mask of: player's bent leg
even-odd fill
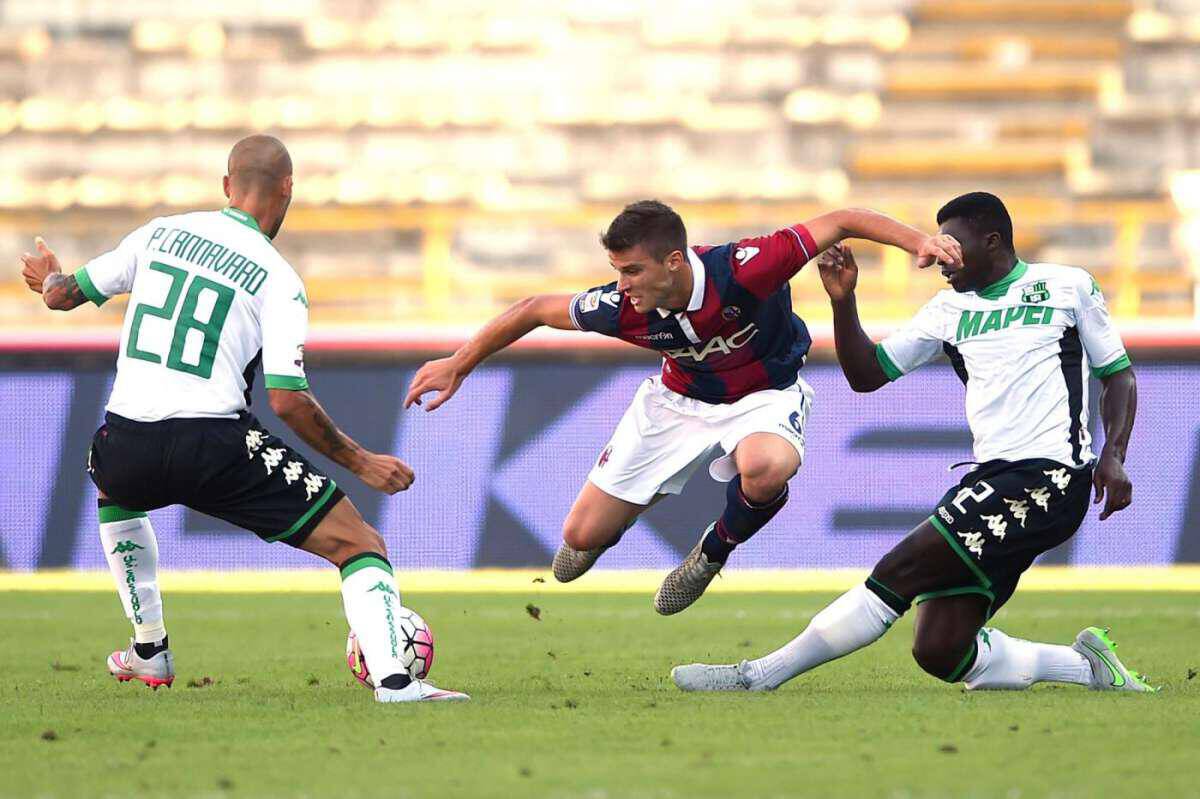
[[[747,661],[737,667],[694,664],[677,668],[672,674],[677,685],[685,690],[739,690],[733,685],[750,690],[773,690],[789,680],[822,664],[849,654],[878,640],[911,605],[912,601],[922,592],[964,583],[972,576],[967,567],[952,551],[947,557],[948,545],[927,521],[918,527],[882,559],[866,582],[851,589],[817,614],[802,633],[779,649],[756,660]]]
[[[974,591],[932,598],[918,605],[912,651],[915,662],[928,674],[950,683],[958,682],[975,663],[977,652],[977,634],[987,620],[991,597]]]
[[[342,591],[345,615],[373,672],[384,675],[377,684],[376,699],[381,702],[439,701],[468,699],[467,695],[449,691],[442,691],[409,675],[402,659],[396,616],[401,604],[393,570],[386,556],[386,547],[380,534],[366,523],[348,497],[342,497],[301,544],[301,548],[325,558],[338,567],[342,578]]]
[[[553,559],[552,571],[557,581],[565,583],[578,578],[588,571],[605,551],[615,545],[624,533],[648,507],[654,504],[662,495],[657,496],[649,505],[639,505],[608,494],[589,480],[585,482],[563,524],[563,541]]]
[[[726,486],[727,503],[721,517],[705,530],[700,540],[679,566],[667,575],[656,594],[654,604],[659,614],[670,615],[684,610],[700,598],[735,548],[748,540],[780,511],[788,499],[788,482],[800,467],[800,456],[795,447],[783,437],[770,433],[753,433],[739,442],[734,452],[738,473]]]
[[[99,532],[104,553],[114,579],[125,614],[133,626],[134,635],[127,649],[115,651],[108,656],[107,665],[109,672],[120,681],[138,680],[154,688],[173,684],[174,670],[163,614],[161,595],[157,580],[158,547],[154,532],[146,512],[127,510],[101,493],[98,505]]]

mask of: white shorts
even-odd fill
[[[776,433],[793,445],[803,463],[806,425],[815,391],[801,378],[789,388],[757,391],[731,404],[713,404],[686,397],[663,386],[659,376],[645,379],[588,476],[588,480],[608,494],[631,503],[646,505],[658,494],[679,494],[700,463],[709,459],[719,447],[725,453],[710,464],[711,477],[727,483],[738,473],[732,455],[741,440],[754,433]]]

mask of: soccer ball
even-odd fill
[[[410,609],[401,606],[395,616],[395,630],[397,634],[400,659],[411,677],[415,679],[424,679],[431,669],[434,657],[434,641],[432,633],[428,625],[420,615]],[[374,689],[375,683],[354,631],[350,631],[347,639],[346,650],[347,664],[352,674],[361,684],[370,689]]]

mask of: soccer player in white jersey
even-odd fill
[[[672,678],[684,690],[772,690],[801,673],[874,642],[913,604],[918,605],[913,650],[915,661],[929,674],[971,689],[1022,689],[1043,681],[1080,684],[1098,690],[1152,691],[1151,686],[1119,660],[1105,630],[1089,626],[1068,646],[1025,641],[983,625],[1013,594],[1022,573],[1043,553],[1071,538],[1086,515],[1093,486],[1096,504],[1105,499],[1101,521],[1130,504],[1133,490],[1123,464],[1135,415],[1136,389],[1129,358],[1112,324],[1098,285],[1084,269],[1047,263],[1027,264],[1015,255],[1010,215],[998,197],[979,191],[956,198],[938,212],[940,230],[962,243],[962,267],[941,266],[950,288],[937,294],[908,325],[876,345],[863,332],[854,301],[858,270],[849,248],[833,247],[817,264],[833,306],[836,350],[843,370],[854,391],[874,391],[945,352],[966,387],[966,413],[974,439],[975,467],[940,500],[933,514],[879,561],[868,579],[819,612],[800,636],[765,657],[735,665],[693,664],[674,668]],[[1100,406],[1106,441],[1098,459],[1093,453],[1087,425],[1088,367],[1102,384]]]
[[[397,457],[368,451],[338,429],[309,390],[303,359],[309,303],[300,277],[270,243],[281,227],[292,197],[292,163],[286,148],[275,138],[258,134],[239,141],[231,151],[223,187],[230,204],[224,209],[156,218],[129,234],[117,247],[67,276],[42,238],[36,240],[38,255],[23,255],[25,281],[53,310],[67,310],[129,292],[114,384],[103,425],[94,436],[86,467],[99,492],[100,538],[134,636],[128,648],[110,655],[107,669],[120,681],[138,680],[153,687],[172,684],[174,673],[157,576],[158,545],[146,511],[178,503],[250,530],[267,542],[281,541],[325,558],[341,570],[345,614],[374,673],[382,675],[375,698],[382,702],[461,700],[469,697],[410,678],[402,663],[393,619],[399,596],[383,540],[330,478],[282,440],[268,433],[248,409],[250,384],[261,361],[272,410],[309,445],[357,475],[368,486],[390,494],[409,488],[414,472]]]

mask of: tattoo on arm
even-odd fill
[[[65,275],[61,273],[55,273],[48,276],[43,282],[43,297],[46,305],[50,308],[56,310],[71,310],[87,302],[87,298],[80,287],[74,275]]]
[[[353,470],[364,452],[361,446],[340,430],[309,390],[278,392],[286,397],[286,405],[279,405],[274,398],[271,405],[278,415],[309,445],[343,467]]]

